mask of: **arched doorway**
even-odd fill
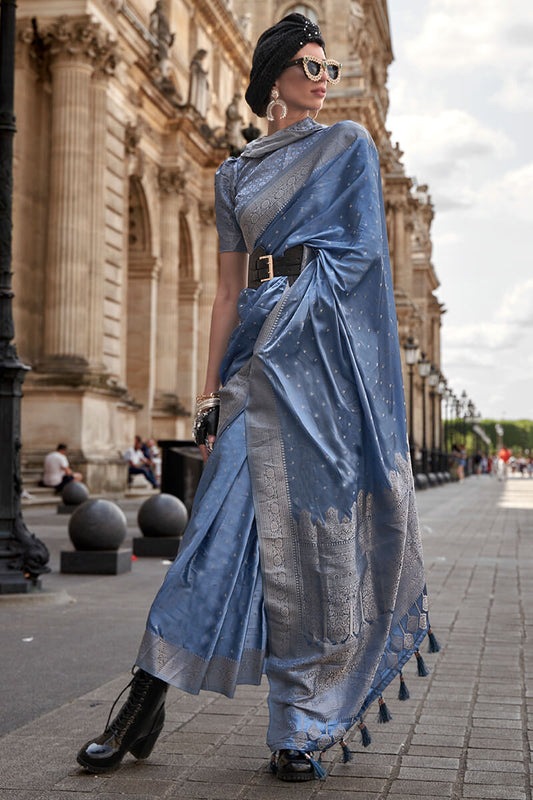
[[[193,249],[189,225],[186,215],[182,212],[179,217],[179,343],[178,368],[178,391],[181,402],[187,411],[192,414],[197,393],[196,368],[198,353],[198,306],[199,284],[195,277]],[[209,321],[206,321],[205,333],[207,337],[209,330]]]
[[[142,406],[137,415],[136,432],[144,438],[151,434],[151,411],[154,393],[155,381],[156,313],[158,260],[152,255],[152,239],[149,213],[145,195],[140,179],[136,177],[131,177],[129,187],[129,228],[127,284],[127,318],[125,336],[125,351],[126,381],[129,392],[133,399]]]

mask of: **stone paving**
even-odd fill
[[[344,765],[339,747],[327,752],[324,759],[329,774],[325,781],[285,785],[267,772],[268,750],[264,744],[267,722],[266,687],[241,687],[233,701],[205,691],[196,697],[170,689],[166,726],[149,760],[138,762],[128,756],[116,774],[94,777],[77,768],[74,758],[77,748],[91,735],[102,730],[110,703],[130,678],[126,672],[0,738],[0,800],[119,800],[171,800],[265,800],[294,797],[300,800],[358,800],[472,798],[483,800],[531,800],[531,747],[533,695],[533,616],[528,609],[533,587],[533,479],[512,479],[504,484],[483,476],[420,493],[419,503],[432,612],[432,626],[443,648],[437,656],[423,654],[431,672],[427,678],[418,678],[414,662],[404,672],[411,697],[407,703],[397,701],[397,682],[385,694],[394,719],[386,725],[377,725],[377,709],[370,709],[366,721],[374,740],[364,751],[357,731],[349,738],[354,760]],[[94,586],[103,587],[99,577]]]

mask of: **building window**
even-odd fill
[[[317,24],[318,24],[318,17],[316,11],[311,7],[307,5],[303,4],[298,4],[290,7],[286,10],[285,15],[292,13],[299,13],[304,15]]]

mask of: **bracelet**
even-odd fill
[[[196,403],[198,404],[204,400],[214,398],[219,398],[219,391],[208,394],[201,394],[196,396]]]
[[[207,396],[203,399],[197,400],[196,409],[196,413],[197,417],[201,412],[206,412],[212,408],[220,406],[220,400],[218,396]]]

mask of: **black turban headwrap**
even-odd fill
[[[283,71],[285,66],[302,47],[311,42],[315,42],[325,49],[325,43],[321,35],[318,25],[300,13],[291,13],[266,31],[260,36],[254,52],[249,86],[244,97],[254,113],[261,117],[265,115],[267,105],[270,100],[270,92],[276,80]]]

